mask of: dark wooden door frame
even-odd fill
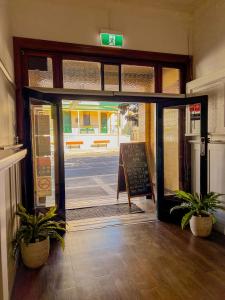
[[[111,48],[99,46],[95,46],[67,43],[33,39],[29,38],[13,37],[14,51],[14,63],[15,73],[16,95],[17,121],[17,134],[21,142],[23,142],[24,136],[23,128],[24,108],[22,90],[24,86],[28,86],[27,55],[48,56],[53,59],[53,83],[55,88],[63,88],[62,67],[62,60],[67,58],[74,59],[79,59],[91,61],[97,61],[103,64],[118,64],[120,68],[122,64],[132,64],[146,66],[154,66],[155,70],[155,93],[162,93],[162,67],[178,68],[181,70],[180,79],[181,84],[180,89],[181,93],[185,93],[185,88],[186,82],[190,81],[192,77],[192,57],[187,55],[151,52],[135,50]]]
[[[64,148],[63,125],[62,104],[62,100],[65,99],[75,100],[84,98],[84,99],[92,101],[110,101],[119,102],[123,101],[126,102],[157,103],[155,102],[163,103],[173,101],[176,101],[177,104],[182,105],[186,99],[184,95],[180,95],[176,100],[173,98],[166,98],[162,95],[157,97],[153,95],[147,97],[142,95],[138,96],[126,96],[121,95],[115,96],[107,96],[100,93],[96,96],[91,95],[69,94],[64,94],[59,92],[52,89],[52,93],[48,88],[44,93],[43,89],[34,89],[25,87],[23,90],[23,94],[25,106],[24,131],[25,133],[25,142],[24,146],[28,149],[28,154],[27,158],[24,162],[25,166],[25,172],[24,177],[28,180],[25,184],[24,193],[24,204],[31,212],[34,207],[33,173],[32,158],[32,145],[31,141],[30,118],[30,98],[35,99],[40,102],[52,104],[56,106],[57,118],[58,122],[58,126],[57,130],[59,135],[58,146],[59,159],[58,162],[59,186],[59,195],[58,212],[61,217],[65,219],[65,181],[64,158]]]
[[[157,175],[156,173],[157,181],[157,207],[158,219],[163,221],[165,220],[170,221],[174,221],[174,217],[169,215],[169,210],[174,204],[177,200],[173,196],[165,197],[164,194],[164,156],[163,133],[163,109],[166,108],[174,107],[178,108],[181,104],[179,100],[178,101],[173,99],[173,100],[158,102],[156,105],[156,165]],[[207,168],[207,164],[208,156],[207,158],[208,142],[208,96],[197,96],[195,97],[186,98],[183,105],[195,104],[200,103],[201,105],[201,117],[200,136],[205,139],[205,155],[200,157],[200,193],[204,195],[207,193],[208,175]]]
[[[57,204],[58,214],[63,218],[65,218],[64,214],[65,208],[65,201],[60,201],[65,199],[65,186],[64,163],[64,152],[63,129],[63,125],[62,106],[61,99],[56,97],[50,100],[46,100],[35,98],[30,97],[29,92],[28,94],[24,89],[23,93],[24,101],[24,133],[25,131],[24,147],[28,150],[27,156],[23,163],[23,176],[26,180],[23,185],[23,202],[24,206],[29,210],[27,211],[33,212],[34,206],[34,178],[33,161],[32,157],[33,153],[32,144],[31,119],[30,110],[30,106],[31,102],[35,102],[39,105],[44,104],[52,105],[54,106],[56,121],[56,134],[57,138],[56,145],[57,149],[56,153],[58,153],[56,166],[57,164],[58,168],[55,173],[57,177],[58,187],[58,193],[57,197],[59,200]]]

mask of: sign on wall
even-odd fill
[[[101,45],[104,46],[117,47],[121,47],[123,46],[123,42],[124,38],[122,34],[118,34],[102,32],[101,34],[100,32],[100,37]]]

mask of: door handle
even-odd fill
[[[201,156],[205,156],[205,138],[203,137],[201,137],[200,146],[200,154]]]

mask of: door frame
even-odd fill
[[[186,98],[184,103],[181,104],[179,100],[173,99],[168,99],[164,101],[156,103],[156,167],[157,189],[157,209],[158,219],[164,221],[176,221],[173,216],[169,216],[169,211],[170,209],[178,200],[173,196],[164,197],[164,154],[163,131],[163,110],[166,108],[173,108],[171,107],[179,108],[179,106],[182,106],[200,103],[201,105],[201,110],[200,135],[201,139],[204,138],[205,144],[205,156],[200,155],[200,193],[204,195],[207,194],[208,186],[208,173],[207,169],[208,163],[208,123],[208,95],[199,96],[191,97]]]
[[[25,146],[28,150],[28,155],[25,161],[25,178],[28,179],[28,184],[25,184],[25,194],[24,205],[32,212],[34,205],[33,197],[32,166],[32,149],[31,142],[30,119],[30,113],[29,109],[30,105],[30,98],[48,102],[56,105],[57,111],[58,127],[57,127],[59,138],[58,144],[59,164],[59,184],[60,194],[58,206],[58,214],[65,220],[65,181],[64,158],[64,146],[62,101],[63,99],[78,100],[84,99],[92,101],[132,102],[143,103],[156,103],[156,144],[159,151],[162,151],[162,138],[157,138],[157,135],[162,134],[162,127],[160,124],[160,117],[162,120],[162,108],[168,106],[176,106],[188,104],[201,103],[202,105],[202,110],[207,114],[208,109],[207,104],[208,96],[198,96],[190,98],[186,98],[186,95],[182,94],[177,95],[167,94],[127,93],[119,92],[104,92],[71,90],[50,88],[37,88],[23,87],[24,109],[25,117],[24,118]],[[161,182],[163,176],[158,173],[163,166],[163,162],[157,154],[156,164],[157,192],[160,192],[158,187]],[[158,218],[162,219],[160,214],[162,203],[157,195],[158,200],[157,203]],[[207,123],[200,129],[204,131],[205,136],[207,136]],[[201,184],[205,184],[205,181],[201,179]],[[207,181],[203,189],[207,188]],[[207,156],[205,162],[207,166]]]

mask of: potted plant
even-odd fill
[[[181,226],[183,230],[187,224],[190,223],[190,227],[192,232],[195,236],[205,237],[209,236],[212,230],[212,226],[216,221],[214,213],[217,209],[225,210],[225,206],[223,206],[221,202],[218,198],[223,195],[213,192],[211,192],[203,196],[197,193],[193,193],[193,194],[182,191],[176,191],[176,197],[185,201],[178,205],[174,206],[170,211],[171,214],[174,210],[181,209],[185,209],[187,212],[183,217],[181,221]]]
[[[50,247],[50,243],[49,239],[52,238],[56,239],[60,242],[63,249],[64,249],[64,241],[63,237],[58,232],[65,232],[65,221],[55,221],[54,219],[56,216],[56,207],[51,207],[47,213],[29,214],[25,208],[20,204],[18,206],[17,214],[20,218],[21,223],[19,228],[17,231],[15,239],[13,242],[14,255],[16,255],[17,250],[20,249],[23,262],[27,267],[32,268],[37,268],[45,264],[48,258],[49,254]]]

